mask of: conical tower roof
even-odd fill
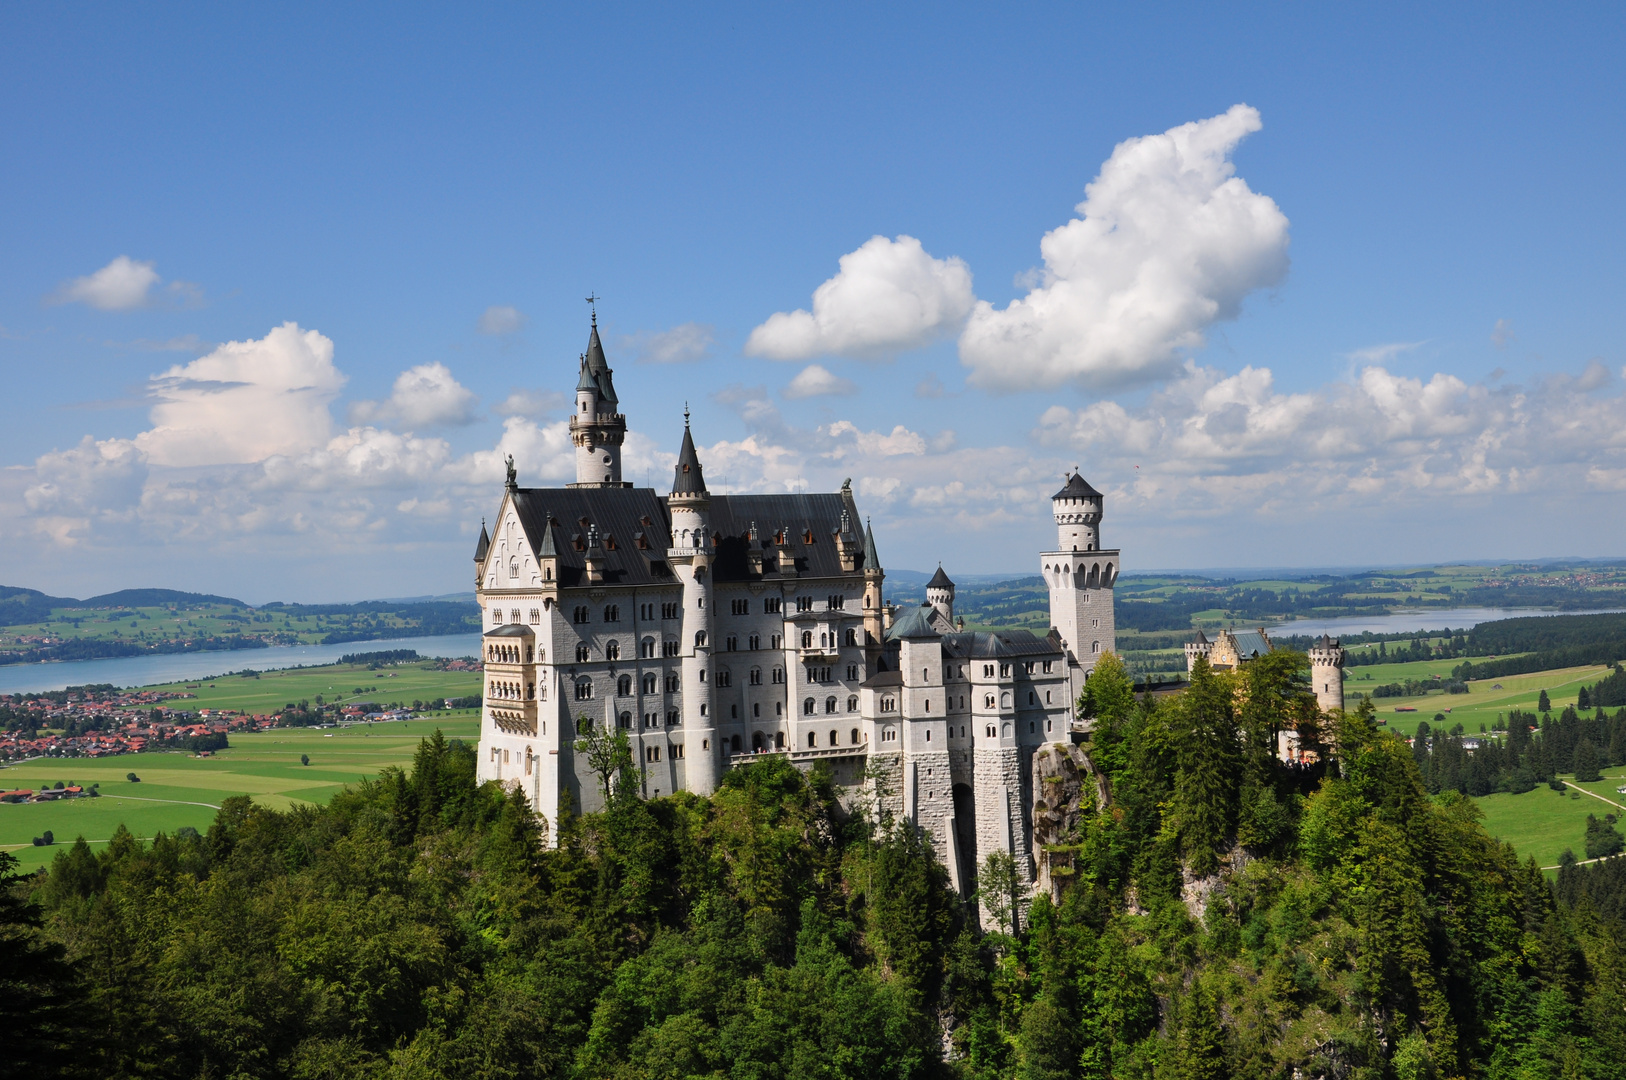
[[[880,570],[881,566],[876,547],[875,539],[871,523],[866,519],[866,524],[863,556],[865,570]]]
[[[955,587],[953,582],[946,574],[939,563],[936,572],[927,585],[927,589],[940,589],[953,590]]]
[[[611,405],[619,403],[613,387],[612,371],[608,365],[596,325],[596,312],[592,320],[588,345],[584,360],[583,380],[590,378],[594,381],[603,400]]]
[[[676,468],[672,495],[703,495],[707,493],[701,467],[691,434],[686,413],[684,435]]]
[[[491,541],[484,520],[482,520],[482,526],[474,558],[475,562],[483,562],[487,556],[491,545]]]
[[[1083,480],[1081,474],[1074,472],[1062,489],[1052,496],[1052,500],[1067,498],[1101,498],[1101,493],[1093,488],[1089,483]]]

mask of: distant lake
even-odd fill
[[[478,657],[481,647],[479,633],[349,642],[332,645],[277,646],[260,649],[213,651],[0,666],[0,694],[59,690],[71,685],[109,683],[123,688],[187,681],[248,669],[262,671],[299,666],[316,666],[335,663],[345,654],[412,648],[425,657]]]
[[[1522,617],[1616,613],[1626,609],[1610,608],[1581,611],[1559,611],[1530,608],[1465,607],[1445,609],[1406,611],[1378,616],[1361,616],[1342,618],[1313,618],[1292,621],[1267,627],[1267,631],[1277,636],[1355,635],[1366,632],[1379,633],[1437,632],[1446,629],[1463,630],[1485,622]],[[1253,625],[1238,622],[1237,629],[1254,629]]]

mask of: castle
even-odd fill
[[[1264,628],[1253,631],[1234,632],[1221,629],[1216,640],[1210,641],[1200,629],[1195,639],[1184,647],[1188,673],[1199,656],[1206,657],[1214,671],[1237,671],[1257,657],[1274,651],[1274,646]],[[1308,649],[1312,687],[1320,711],[1325,712],[1344,708],[1344,680],[1343,665],[1345,654],[1338,640],[1325,634]]]
[[[621,481],[621,452],[627,429],[594,319],[580,368],[570,429],[575,449],[576,482],[561,488],[520,488],[512,461],[491,530],[482,525],[474,560],[482,616],[485,681],[478,778],[520,788],[545,819],[563,805],[590,812],[603,801],[597,779],[572,744],[594,725],[625,731],[647,795],[715,791],[723,771],[764,754],[783,755],[800,768],[827,761],[837,783],[872,798],[882,811],[914,823],[928,835],[957,889],[970,890],[977,866],[994,851],[1012,854],[1023,889],[1032,883],[1032,758],[1042,746],[1069,741],[1074,704],[1101,651],[1114,647],[1113,592],[1120,552],[1099,546],[1103,496],[1076,474],[1051,498],[1058,544],[1039,558],[1049,593],[1052,630],[1043,637],[1024,630],[966,631],[954,615],[955,585],[939,567],[924,604],[900,610],[884,601],[884,574],[872,529],[862,520],[849,483],[833,494],[711,494],[687,419],[671,489],[665,495]]]

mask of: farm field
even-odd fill
[[[26,871],[48,863],[58,849],[82,834],[89,843],[106,842],[121,821],[141,838],[187,826],[206,832],[223,798],[247,794],[266,806],[283,809],[297,802],[323,803],[345,787],[376,776],[385,766],[408,766],[420,740],[439,728],[448,738],[477,739],[479,723],[477,712],[461,711],[408,722],[351,726],[330,730],[300,728],[231,735],[231,747],[205,759],[177,753],[138,754],[99,759],[39,759],[0,769],[0,786],[37,788],[56,783],[99,784],[103,798],[0,806],[0,846],[16,855]],[[59,848],[34,847],[31,840],[50,829]],[[142,780],[131,784],[125,776],[134,771]],[[310,755],[310,766],[300,765],[301,754]]]
[[[1608,667],[1600,665],[1562,669],[1469,682],[1467,694],[1432,693],[1422,697],[1373,699],[1378,718],[1389,729],[1411,738],[1420,720],[1434,725],[1436,713],[1444,713],[1447,726],[1462,723],[1467,734],[1478,734],[1480,723],[1489,731],[1499,714],[1503,717],[1514,708],[1535,713],[1541,689],[1547,690],[1554,713],[1575,703],[1580,686],[1594,683],[1608,673]],[[1448,674],[1450,665],[1461,661],[1430,661],[1415,663],[1376,666],[1349,670],[1357,674],[1372,673],[1371,682],[1346,680],[1346,705],[1352,709],[1375,686],[1433,674],[1425,668],[1436,665],[1447,665],[1443,674]],[[1415,706],[1416,713],[1395,713],[1396,706]]]
[[[410,705],[415,699],[427,702],[481,694],[483,676],[477,671],[437,671],[429,661],[369,669],[364,665],[331,665],[323,667],[262,672],[251,675],[230,675],[199,683],[174,683],[144,688],[193,694],[197,697],[184,703],[186,708],[234,709],[252,713],[270,713],[290,703],[315,700],[320,695],[327,703],[344,700],[363,700],[381,703],[400,702]]]
[[[1491,835],[1513,845],[1521,860],[1534,856],[1542,867],[1555,866],[1566,848],[1579,859],[1585,859],[1585,830],[1588,815],[1601,816],[1613,812],[1626,819],[1626,813],[1568,787],[1563,794],[1555,793],[1544,784],[1522,794],[1497,793],[1473,799],[1484,815],[1483,825]],[[1626,803],[1626,798],[1615,793],[1614,788],[1626,783],[1626,768],[1618,767],[1604,771],[1605,781],[1582,786],[1612,800]]]

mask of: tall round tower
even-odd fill
[[[668,550],[668,561],[683,586],[681,658],[681,686],[686,790],[709,795],[716,789],[718,755],[711,676],[711,565],[714,554],[710,533],[710,501],[688,423],[686,409],[684,435],[668,505],[671,517],[672,545]]]
[[[632,487],[621,480],[621,450],[626,434],[626,418],[617,411],[618,402],[613,385],[612,372],[607,363],[597,329],[594,313],[587,350],[581,358],[575,408],[570,421],[570,431],[576,454],[576,482],[571,487]]]
[[[1058,530],[1057,548],[1040,555],[1043,575],[1049,589],[1051,625],[1074,660],[1070,669],[1075,699],[1102,652],[1115,651],[1114,587],[1120,570],[1120,551],[1101,548],[1099,529],[1103,511],[1103,495],[1075,472],[1069,474],[1063,488],[1052,496],[1052,514]]]
[[[1344,708],[1344,674],[1342,669],[1345,653],[1338,640],[1323,634],[1319,641],[1313,644],[1309,651],[1313,689],[1320,709],[1325,712]]]

